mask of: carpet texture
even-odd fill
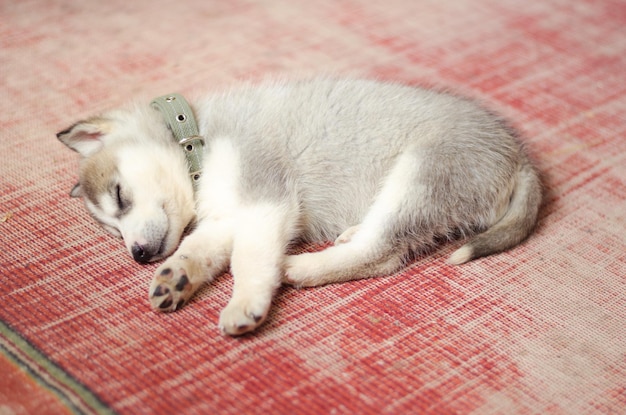
[[[626,414],[626,3],[620,0],[422,0],[218,1],[24,0],[0,2],[0,309],[0,414],[120,413],[251,414]],[[68,196],[77,174],[77,156],[57,141],[54,133],[87,116],[137,98],[148,100],[174,90],[184,94],[223,89],[238,82],[275,75],[300,77],[323,73],[360,76],[447,88],[481,101],[507,117],[518,128],[543,175],[545,198],[537,229],[526,243],[508,252],[454,267],[444,261],[461,242],[447,245],[393,276],[305,290],[281,288],[268,322],[252,336],[225,338],[216,329],[217,316],[229,298],[232,282],[228,275],[202,290],[183,310],[169,315],[150,311],[146,292],[156,265],[136,265],[119,242],[95,225],[79,201]]]

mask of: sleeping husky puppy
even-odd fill
[[[295,82],[269,82],[203,98],[186,107],[185,99],[175,94],[148,105],[136,105],[79,122],[57,135],[62,142],[82,155],[78,182],[71,195],[83,196],[87,209],[109,232],[122,237],[129,253],[141,263],[168,258],[157,270],[149,290],[149,300],[156,311],[175,311],[188,301],[201,285],[230,269],[235,280],[232,298],[220,315],[219,327],[224,334],[239,335],[257,328],[266,318],[276,289],[283,282],[304,288],[394,273],[413,257],[447,238],[469,237],[465,244],[453,253],[448,262],[458,264],[516,246],[529,235],[536,221],[541,195],[539,177],[511,130],[498,118],[470,101],[434,91],[376,81],[321,79]],[[297,242],[333,240],[335,245],[319,252],[287,255],[288,247]],[[167,106],[179,103],[171,117]],[[192,230],[181,242],[186,227]],[[180,130],[188,122],[192,130]],[[187,157],[191,151],[198,160]]]

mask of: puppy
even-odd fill
[[[457,264],[512,248],[528,236],[535,224],[541,199],[540,181],[523,148],[509,128],[499,118],[470,101],[444,93],[390,83],[353,79],[317,79],[294,82],[275,81],[249,85],[188,103],[182,96],[174,94],[156,99],[151,105],[137,105],[80,121],[56,136],[82,156],[78,183],[70,194],[83,197],[89,213],[113,234],[122,237],[131,256],[143,263],[167,258],[157,270],[149,290],[149,300],[156,310],[173,311],[182,307],[203,284],[230,269],[235,280],[232,297],[220,316],[219,326],[224,334],[239,335],[253,330],[265,321],[276,289],[283,281],[302,288],[394,273],[408,261],[448,238],[468,238],[465,244],[453,253],[448,262]],[[333,240],[335,245],[318,252],[287,256],[287,247],[297,242]],[[184,229],[192,229],[183,240]]]

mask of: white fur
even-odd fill
[[[231,265],[231,270],[234,277],[234,287],[231,300],[220,316],[220,328],[224,333],[237,334],[261,323],[266,318],[275,290],[281,283],[283,258],[288,243],[293,237],[295,212],[293,206],[284,206],[269,204],[255,205],[238,209]]]
[[[200,222],[205,218],[210,218],[215,220],[232,218],[234,212],[240,204],[237,191],[237,183],[239,179],[240,161],[236,150],[227,138],[216,138],[212,143],[212,150],[204,161],[204,171],[196,197],[196,206],[197,217]]]
[[[471,259],[472,252],[471,248],[467,246],[463,246],[455,251],[448,259],[448,263],[455,265],[463,264]]]

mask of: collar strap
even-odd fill
[[[188,103],[182,95],[178,94],[169,94],[155,99],[151,103],[152,107],[160,111],[164,118],[167,125],[172,132],[176,141],[183,149],[187,161],[189,174],[195,191],[196,190],[198,181],[202,173],[202,162],[204,139],[200,136],[197,124],[192,110]]]

